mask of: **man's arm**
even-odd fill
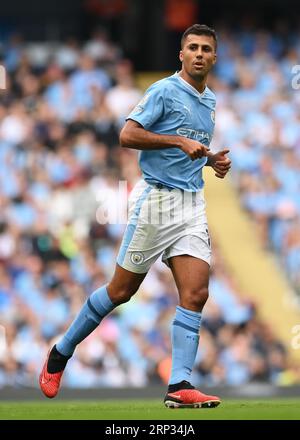
[[[197,141],[182,136],[172,135],[158,134],[144,129],[140,124],[135,121],[129,119],[125,124],[120,134],[120,146],[130,148],[141,150],[153,150],[178,147],[193,160],[207,155],[209,149]]]
[[[209,151],[207,155],[208,159],[206,165],[206,166],[210,166],[214,169],[215,173],[215,176],[219,178],[224,178],[230,169],[231,167],[231,160],[227,157],[225,156],[231,151],[227,149],[224,149],[219,152],[214,154],[210,152]]]

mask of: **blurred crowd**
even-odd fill
[[[97,30],[85,44],[72,39],[59,44],[24,42],[18,34],[1,45],[2,58],[8,72],[7,89],[0,94],[0,386],[36,386],[39,372],[49,346],[62,334],[92,291],[109,280],[114,270],[115,260],[126,222],[103,223],[97,213],[106,204],[126,209],[127,196],[140,176],[136,152],[118,147],[118,135],[126,116],[143,95],[135,85],[133,67],[103,30]],[[218,50],[219,60],[210,84],[218,95],[217,123],[214,146],[230,145],[233,164],[232,174],[245,207],[257,221],[262,242],[276,251],[295,286],[300,288],[298,265],[300,261],[299,195],[300,185],[300,93],[291,86],[291,69],[300,57],[300,40],[290,36],[288,41],[266,33],[242,33],[238,36],[221,30]],[[135,297],[128,303],[117,308],[77,349],[66,370],[64,385],[72,387],[142,386],[152,383],[166,383],[170,367],[170,325],[178,299],[171,271],[159,260],[153,267]],[[286,349],[267,326],[258,319],[255,306],[241,295],[215,244],[209,300],[205,308],[199,349],[193,380],[196,385],[240,385],[252,382],[285,383],[289,366]],[[119,181],[126,182],[126,191],[120,199]]]
[[[239,191],[244,208],[253,216],[257,226],[262,245],[274,251],[278,257],[278,266],[286,271],[289,279],[300,296],[300,115],[300,34],[290,33],[284,26],[281,36],[264,32],[251,33],[243,32],[235,38],[226,31],[221,33],[218,54],[218,63],[212,85],[217,95],[217,121],[214,145],[224,144],[230,146],[233,164],[232,175]]]

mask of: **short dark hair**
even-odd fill
[[[209,36],[213,38],[215,43],[215,51],[217,48],[217,36],[215,30],[211,28],[204,24],[195,24],[186,29],[182,36],[181,41],[181,47],[183,47],[186,37],[191,34],[198,35],[204,35]]]

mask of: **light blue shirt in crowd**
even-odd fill
[[[210,144],[214,130],[215,120],[215,95],[207,86],[201,94],[176,73],[171,76],[152,84],[142,99],[127,118],[135,121],[142,125],[146,130],[159,134],[184,136],[198,141],[206,146]],[[139,161],[144,179],[151,184],[159,183],[172,188],[177,188],[192,192],[200,190],[203,186],[202,169],[207,161],[206,157],[192,161],[179,147],[156,150],[141,151]]]

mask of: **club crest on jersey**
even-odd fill
[[[132,252],[130,258],[132,263],[136,265],[139,265],[143,263],[145,259],[145,257],[143,253],[141,252]]]
[[[211,112],[211,119],[214,124],[215,122],[215,112],[213,109]]]

